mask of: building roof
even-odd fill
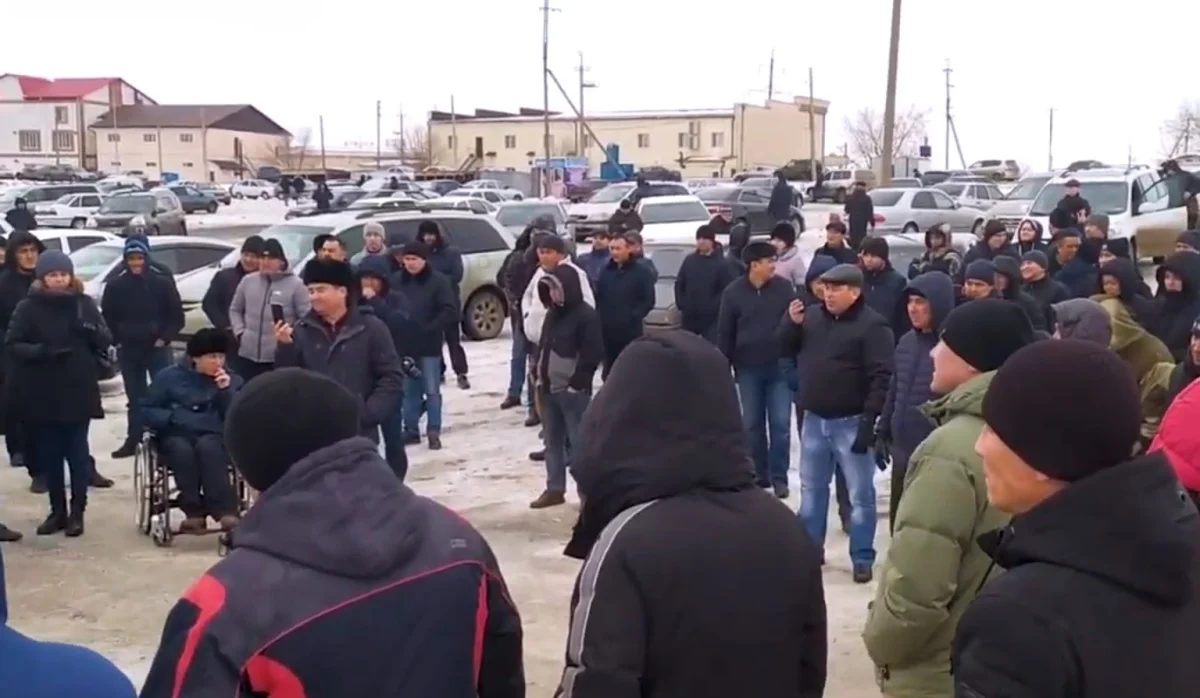
[[[651,110],[604,112],[587,112],[584,117],[589,121],[605,121],[669,119],[734,118],[734,108],[712,109]],[[515,113],[486,109],[477,109],[471,114],[430,111],[429,122],[448,122],[452,121],[471,122],[521,122],[542,121],[546,112],[538,109],[521,108]],[[578,117],[572,113],[549,112],[551,121],[576,121]]]
[[[92,128],[182,128],[195,129],[206,128],[276,135],[291,135],[288,131],[251,105],[143,105],[122,106],[103,114],[92,124]]]
[[[24,99],[28,101],[53,100],[67,100],[80,99],[98,90],[106,89],[113,81],[120,81],[120,78],[62,78],[54,80],[32,76],[13,74],[5,74],[0,77],[16,77]]]

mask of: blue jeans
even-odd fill
[[[514,321],[512,325],[512,341],[510,361],[510,381],[507,395],[518,400],[521,396],[523,387],[527,388],[527,404],[529,417],[536,415],[536,407],[534,401],[532,380],[527,371],[531,369],[528,363],[530,359],[536,360],[536,355],[532,353],[536,347],[527,338]]]
[[[790,444],[790,419],[793,394],[788,385],[786,367],[782,362],[765,365],[735,368],[735,378],[741,404],[744,425],[746,429],[757,481],[761,484],[787,485]]]
[[[569,446],[578,443],[580,421],[590,401],[590,394],[582,392],[543,393],[542,398],[546,470],[547,472],[546,491],[562,493],[566,491],[566,475],[568,468]]]
[[[160,347],[148,350],[128,351],[122,349],[118,354],[118,361],[127,399],[128,418],[127,423],[127,441],[132,442],[140,440],[144,429],[140,403],[145,396],[148,389],[149,380],[172,362],[171,347]]]
[[[389,417],[380,425],[384,444],[384,456],[388,464],[399,479],[403,481],[407,473],[408,463],[404,441],[405,432],[404,427],[404,402],[402,399],[393,409]],[[405,390],[408,391],[407,378]]]
[[[439,434],[442,426],[442,400],[440,392],[441,368],[442,360],[440,355],[429,357],[413,357],[422,375],[417,379],[406,377],[402,405],[402,421],[404,434],[411,436],[419,434],[419,422],[423,408],[427,416],[426,432],[432,434]]]
[[[875,463],[873,453],[857,454],[850,452],[856,437],[861,415],[839,418],[825,419],[806,411],[803,418],[800,472],[801,478],[801,499],[799,516],[809,534],[823,547],[827,528],[830,490],[835,468],[839,468],[845,477],[851,506],[849,534],[850,556],[855,569],[870,568],[875,560],[874,540],[876,524],[876,505],[874,481]]]
[[[89,421],[75,423],[37,422],[30,424],[30,437],[35,445],[35,452],[40,461],[39,469],[45,478],[52,513],[62,516],[68,515],[66,492],[66,469],[70,470],[70,485],[71,491],[70,512],[81,514],[86,507],[88,490],[94,469],[90,456],[88,437]]]

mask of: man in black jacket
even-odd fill
[[[1050,331],[1055,327],[1052,305],[1071,299],[1071,295],[1067,287],[1051,278],[1048,273],[1049,263],[1048,255],[1039,250],[1033,250],[1022,255],[1020,268],[1023,284],[1023,290],[1036,301],[1045,319],[1045,330]]]
[[[894,337],[898,339],[909,329],[906,297],[907,279],[893,269],[889,258],[890,252],[887,240],[881,236],[865,239],[860,247],[860,264],[863,270],[864,282],[863,294],[867,305],[881,315],[892,329]]]
[[[1015,303],[1024,311],[1035,331],[1048,332],[1048,326],[1044,307],[1029,294],[1022,290],[1022,277],[1021,262],[1014,258],[1006,256],[999,256],[993,261],[996,272],[995,277],[995,288],[1000,297]]]
[[[172,278],[159,273],[150,264],[150,248],[135,237],[125,241],[124,252],[125,271],[105,285],[101,303],[101,310],[118,349],[119,365],[128,403],[127,437],[123,445],[110,455],[116,459],[133,457],[144,432],[141,405],[151,378],[172,363],[171,343],[183,328],[185,320],[180,297]]]
[[[856,181],[853,190],[847,198],[845,203],[844,210],[849,222],[849,245],[857,251],[868,234],[868,227],[873,231],[875,227],[873,202],[866,190],[866,184],[862,181]]]
[[[393,332],[393,336],[402,336],[408,339],[395,349],[400,355],[413,358],[418,372],[405,378],[402,409],[406,443],[420,443],[419,422],[423,410],[427,416],[426,432],[430,450],[441,449],[442,406],[441,385],[442,344],[447,324],[457,321],[458,310],[448,279],[432,269],[428,262],[430,250],[424,243],[414,242],[406,245],[397,253],[402,268],[389,279],[389,289],[398,296],[397,302],[402,304],[407,321],[403,332]]]
[[[962,282],[962,295],[961,302],[966,302],[983,298],[998,298],[996,287],[997,270],[994,262],[984,259],[977,259],[965,267]]]
[[[729,265],[722,257],[715,241],[715,235],[708,225],[701,225],[696,232],[696,249],[685,258],[678,271],[674,285],[675,302],[680,314],[682,328],[715,342],[718,316],[722,293],[735,277]]]
[[[1011,525],[980,537],[980,545],[1005,572],[987,582],[958,625],[952,652],[956,697],[979,696],[1086,696],[1092,698],[1195,695],[1200,684],[1200,665],[1193,656],[1200,637],[1200,516],[1161,453],[1130,459],[1142,421],[1138,386],[1126,364],[1108,348],[1083,341],[1067,339],[1036,342],[1015,353],[998,371],[983,401],[982,414],[986,426],[975,447],[983,460],[990,504],[1014,516]],[[1087,410],[1064,410],[1046,395],[1068,395]]]
[[[247,274],[258,271],[262,255],[265,249],[265,241],[261,236],[252,235],[243,242],[239,262],[234,266],[215,273],[202,301],[202,309],[213,327],[226,331],[233,340],[232,323],[229,316],[229,309],[235,292],[239,283]],[[230,353],[236,354],[236,350]]]
[[[43,243],[31,233],[17,229],[7,238],[3,268],[0,272],[0,333],[7,334],[12,315],[18,303],[26,297],[35,278],[35,269],[38,258],[45,248]],[[11,464],[17,467],[24,465],[31,479],[31,491],[43,495],[46,491],[45,482],[36,469],[38,459],[30,451],[34,448],[32,439],[28,437],[26,423],[20,410],[12,409],[8,404],[8,398],[0,398],[4,405],[4,425],[5,441]],[[12,377],[7,375],[12,369],[10,357],[6,355],[0,363],[0,371],[5,372],[5,382]]]
[[[689,696],[776,698],[818,698],[824,694],[827,650],[825,606],[818,550],[788,509],[757,489],[745,464],[749,454],[726,361],[704,340],[682,330],[651,334],[631,344],[586,413],[581,430],[586,435],[573,455],[573,469],[582,497],[580,516],[565,554],[584,561],[573,595],[566,663],[558,695],[573,698],[669,698]]]
[[[801,460],[801,503],[799,515],[811,536],[823,546],[828,516],[829,491],[835,465],[841,468],[846,479],[852,507],[849,540],[854,582],[869,583],[875,556],[876,497],[873,479],[876,467],[873,453],[876,418],[882,413],[893,368],[893,336],[884,318],[867,306],[862,292],[863,278],[861,270],[851,265],[840,265],[823,274],[824,302],[819,308],[805,308],[799,300],[791,303],[777,330],[785,354],[796,356],[800,373],[805,379],[797,394],[797,406],[803,410]]]
[[[14,231],[21,231],[28,232],[37,228],[36,218],[33,213],[29,210],[27,202],[23,197],[16,197],[13,203],[13,208],[7,212],[5,218],[7,223],[12,227]]]
[[[858,258],[856,250],[847,244],[847,227],[842,221],[831,221],[826,227],[826,243],[815,251],[814,255],[825,255],[834,259],[840,264],[858,264]]]
[[[632,341],[644,333],[644,319],[654,307],[655,299],[654,281],[650,270],[635,257],[630,242],[621,235],[612,239],[609,248],[611,259],[601,272],[595,288],[596,308],[600,316],[605,347],[605,358],[602,377],[606,377],[623,349]]]
[[[955,280],[959,285],[963,283],[966,270],[975,261],[984,260],[993,262],[997,256],[1009,256],[1015,259],[1019,259],[1019,254],[1015,246],[1011,244],[1011,236],[1003,223],[997,220],[990,220],[985,226],[982,239],[971,247],[964,256],[959,275]]]
[[[462,308],[460,287],[465,273],[462,255],[459,249],[446,243],[440,226],[434,221],[427,220],[420,223],[418,227],[418,237],[430,250],[428,265],[448,279],[455,305],[456,312],[454,321],[445,327],[444,338],[452,369],[457,377],[457,384],[460,389],[469,389],[468,366],[466,355],[461,342],[461,327],[459,312]],[[439,378],[445,374],[445,363],[443,362],[440,369]]]
[[[776,248],[767,242],[751,242],[744,250],[743,257],[748,269],[747,274],[728,285],[721,296],[717,334],[717,346],[726,357],[733,369],[742,407],[743,420],[750,446],[757,484],[764,488],[770,487],[781,500],[789,495],[788,476],[792,392],[788,383],[793,364],[782,355],[774,332],[795,295],[795,289],[789,281],[774,274]]]
[[[1064,195],[1056,205],[1056,210],[1061,210],[1068,214],[1073,222],[1077,225],[1082,226],[1092,211],[1090,204],[1081,194],[1081,186],[1079,181],[1073,178],[1067,181]]]
[[[547,311],[537,347],[536,381],[544,428],[545,458],[547,476],[545,490],[529,507],[537,509],[563,504],[565,499],[568,448],[580,443],[579,425],[590,400],[594,374],[603,359],[603,341],[599,318],[594,309],[585,302],[582,287],[584,281],[580,272],[565,264],[561,264],[539,278],[537,289],[538,301],[546,307]]]
[[[790,220],[792,205],[795,198],[795,192],[781,171],[775,171],[776,181],[773,185],[767,207],[767,212],[773,221],[778,222]]]

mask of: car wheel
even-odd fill
[[[505,325],[506,317],[506,309],[504,301],[497,291],[489,289],[478,291],[470,297],[464,309],[462,327],[465,334],[472,340],[479,341],[495,338],[499,335]]]
[[[803,217],[799,214],[795,214],[791,217],[790,221],[796,229],[798,234],[802,234],[805,229],[805,222]]]
[[[981,238],[983,229],[984,223],[983,219],[977,219],[974,223],[971,229],[971,233],[978,238]]]
[[[76,218],[71,221],[70,227],[76,229],[82,229],[86,227],[86,219],[82,218]]]
[[[907,234],[911,234],[919,232],[919,228],[914,222],[909,222],[903,228],[902,232]]]
[[[270,193],[266,192],[262,192],[260,196],[261,199],[266,200],[270,198],[272,198],[271,197]]]
[[[205,210],[210,214],[215,214],[218,209],[218,203],[215,201],[211,201],[207,206]]]
[[[232,198],[238,199],[242,199],[243,197],[244,196],[240,193],[232,193]]]
[[[160,234],[160,230],[157,225],[150,227],[147,233],[147,236],[157,236]]]
[[[516,201],[522,201],[523,199],[523,195],[519,193],[518,193],[513,196],[513,200]]]
[[[834,202],[837,204],[844,204],[846,197],[846,190],[843,188],[839,188],[835,193],[834,198]]]

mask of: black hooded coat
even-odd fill
[[[1161,267],[1165,271],[1170,271],[1180,277],[1183,283],[1181,292],[1164,291],[1158,303],[1156,316],[1148,330],[1162,341],[1167,346],[1176,362],[1182,361],[1188,349],[1193,324],[1200,315],[1200,255],[1192,252],[1177,252],[1168,257]]]
[[[1131,317],[1144,328],[1153,327],[1156,320],[1157,309],[1153,300],[1140,294],[1140,289],[1144,284],[1132,260],[1118,257],[1101,266],[1099,286],[1103,287],[1103,277],[1110,276],[1116,279],[1120,286],[1120,299],[1130,313]]]
[[[1027,222],[1031,223],[1035,231],[1035,236],[1033,242],[1026,242],[1021,240],[1018,232],[1017,238],[1013,245],[1018,256],[1024,255],[1026,253],[1032,251],[1039,251],[1046,252],[1048,248],[1048,244],[1044,241],[1044,229],[1042,225],[1035,220],[1031,219]]]
[[[627,347],[585,414],[572,468],[582,499],[580,517],[565,553],[585,560],[574,589],[563,686],[573,698],[690,698],[694,696],[753,696],[757,698],[814,698],[823,695],[826,671],[826,623],[819,550],[785,505],[755,486],[736,391],[725,359],[708,341],[685,331],[669,331],[641,337]]]
[[[1034,330],[1047,331],[1047,319],[1045,310],[1038,300],[1022,290],[1022,279],[1019,261],[1007,256],[999,256],[993,260],[998,274],[1002,274],[1007,280],[1007,285],[1000,296],[1019,305],[1028,317]]]

